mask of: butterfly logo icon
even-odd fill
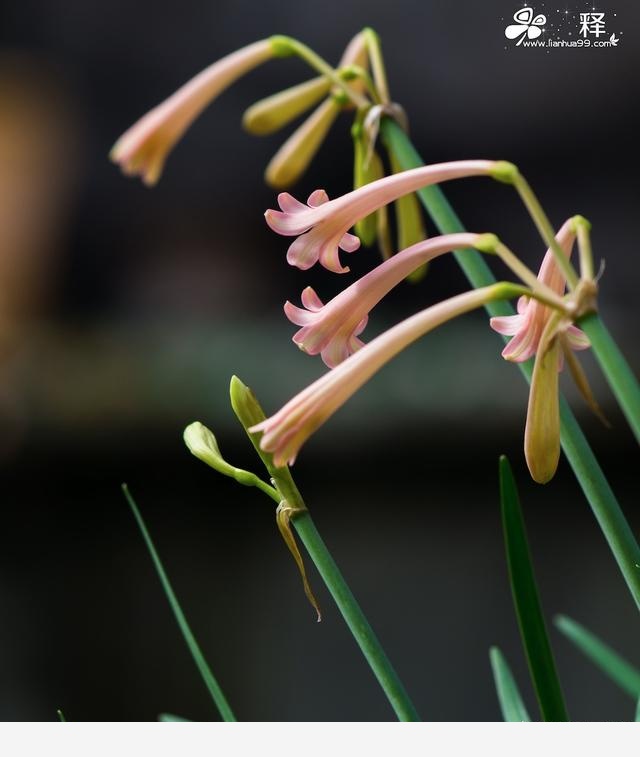
[[[526,37],[530,40],[538,38],[543,33],[540,27],[544,26],[547,20],[545,15],[539,14],[534,17],[533,9],[529,7],[524,7],[516,12],[513,18],[517,23],[506,27],[505,32],[505,36],[509,39],[515,39],[519,37],[516,46],[520,45]]]

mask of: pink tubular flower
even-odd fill
[[[310,286],[301,293],[304,310],[286,301],[284,311],[291,322],[301,327],[292,340],[305,352],[312,355],[320,353],[326,365],[332,369],[364,345],[358,336],[365,328],[370,310],[394,287],[407,276],[425,263],[440,255],[458,248],[474,247],[480,235],[469,233],[463,233],[437,237],[420,242],[396,254],[344,290],[325,305]]]
[[[279,210],[266,210],[265,217],[268,225],[279,234],[298,237],[289,247],[287,257],[289,263],[303,270],[310,268],[318,261],[328,270],[338,273],[348,272],[349,268],[341,266],[338,249],[353,253],[360,246],[360,239],[347,232],[357,221],[398,198],[423,187],[452,179],[480,175],[490,175],[497,165],[493,160],[471,160],[436,164],[409,170],[386,177],[370,183],[331,201],[323,190],[317,190],[310,196],[306,206],[287,193],[281,193],[278,197]]]
[[[551,315],[551,309],[538,301],[522,296],[517,303],[518,315],[490,318],[490,327],[502,335],[513,337],[504,348],[502,355],[507,361],[524,362],[536,354],[544,328]],[[561,297],[565,292],[565,279],[556,262],[553,252],[550,248],[545,255],[538,274],[538,280],[545,284]],[[564,223],[556,236],[559,246],[569,258],[576,238],[574,225],[571,219]],[[570,324],[564,333],[570,346],[575,350],[589,349],[590,343],[583,331]]]
[[[312,433],[322,424],[385,364],[407,346],[425,334],[448,320],[478,307],[492,300],[513,296],[513,289],[522,289],[505,284],[496,284],[458,295],[431,307],[403,321],[382,334],[302,391],[272,416],[250,428],[250,432],[264,432],[259,444],[263,450],[272,453],[275,465],[293,464],[301,446]]]
[[[207,105],[225,89],[246,73],[274,56],[274,46],[271,40],[262,40],[247,46],[221,59],[204,70],[184,85],[165,101],[146,114],[119,138],[110,154],[112,161],[119,164],[126,175],[140,175],[147,186],[155,185],[160,177],[167,156],[179,139]]]

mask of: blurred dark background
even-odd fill
[[[59,706],[70,720],[152,720],[163,710],[202,720],[217,718],[181,639],[119,487],[126,480],[137,498],[192,626],[241,720],[381,720],[393,716],[313,569],[310,575],[326,617],[319,626],[303,595],[294,565],[275,527],[272,502],[217,475],[189,455],[180,439],[184,425],[197,418],[212,427],[231,462],[260,470],[228,406],[228,378],[237,373],[272,412],[324,368],[295,349],[281,305],[311,283],[326,298],[351,279],[289,269],[284,258],[287,242],[268,231],[260,216],[276,197],[261,181],[262,170],[284,137],[251,138],[239,128],[242,111],[256,100],[310,75],[297,61],[274,61],[244,79],[205,112],[170,158],[164,177],[153,192],[122,176],[106,157],[113,142],[132,122],[207,64],[240,46],[275,32],[296,35],[334,62],[357,29],[371,24],[381,35],[393,94],[410,115],[412,137],[425,159],[502,158],[518,163],[557,224],[578,211],[592,220],[595,255],[608,263],[601,285],[601,311],[631,363],[637,367],[638,86],[640,78],[637,4],[597,4],[621,42],[616,49],[551,50],[505,48],[504,32],[519,2],[291,2],[123,2],[3,2],[0,11],[0,447],[3,515],[0,555],[0,719],[50,720]],[[488,659],[489,645],[500,644],[535,712],[509,593],[499,521],[497,459],[507,452],[517,473],[547,616],[564,611],[593,629],[638,664],[638,614],[571,471],[563,460],[556,479],[544,488],[530,482],[521,454],[527,389],[516,369],[499,358],[500,344],[480,312],[445,327],[410,349],[375,378],[306,445],[294,471],[314,518],[426,720],[499,720]],[[531,223],[510,188],[476,179],[445,187],[468,229],[495,232],[537,269],[543,250]],[[587,412],[563,378],[569,397],[632,524],[638,529],[635,444],[590,355],[583,360],[613,428],[608,432]],[[572,718],[579,720],[632,719],[634,705],[553,631],[552,638]],[[400,287],[374,313],[366,335],[467,286],[453,260],[440,259],[421,285]],[[303,198],[320,185],[333,197],[351,188],[349,117],[343,116],[294,194]],[[349,258],[356,275],[378,262],[373,249]],[[535,4],[549,17],[588,6]]]

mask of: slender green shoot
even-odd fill
[[[567,712],[547,632],[534,573],[526,532],[515,481],[507,457],[501,456],[499,465],[502,520],[510,583],[521,636],[542,716],[545,721],[568,721]]]
[[[224,721],[229,722],[235,722],[236,718],[225,696],[207,663],[182,610],[138,508],[126,484],[122,484],[122,490],[140,530],[168,601],[187,646],[214,703]]]
[[[504,722],[527,722],[531,720],[512,673],[504,656],[498,647],[491,647],[490,652],[490,659],[497,695]]]
[[[67,722],[62,710],[58,709],[57,711],[57,715],[60,722]]]
[[[558,615],[554,620],[556,627],[597,667],[611,680],[636,701],[640,696],[640,670],[630,663],[594,634],[572,619],[563,615]]]

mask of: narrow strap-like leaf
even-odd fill
[[[58,709],[57,711],[57,715],[60,722],[67,722],[62,710]]]
[[[565,704],[549,640],[540,602],[516,485],[507,458],[502,456],[500,460],[500,487],[504,536],[511,588],[522,640],[542,716],[545,721],[568,721]]]
[[[207,663],[182,610],[175,594],[138,508],[126,484],[122,484],[122,490],[138,525],[152,560],[166,596],[187,646],[216,707],[224,721],[235,723],[236,719],[226,698]]]
[[[622,689],[636,700],[640,697],[640,671],[610,647],[591,632],[578,623],[566,616],[560,615],[554,619],[555,626],[589,659]]]
[[[510,669],[504,656],[498,647],[491,647],[490,652],[490,659],[496,690],[504,722],[529,722],[530,718]]]
[[[582,488],[639,609],[640,607],[640,573],[637,567],[640,562],[640,547],[603,472],[566,400],[560,397],[561,438],[563,450]],[[590,315],[581,321],[581,327],[591,340],[598,361],[605,353],[608,357],[603,368],[613,365],[622,367],[617,378],[625,378],[623,388],[617,381],[612,387],[622,405],[633,392],[619,389],[631,387],[635,379],[629,377],[630,371],[622,366],[623,358],[598,315]],[[439,231],[444,234],[462,232],[465,228],[438,185],[420,189],[417,194]],[[403,169],[411,169],[425,164],[406,134],[392,119],[384,118],[381,123],[381,133],[389,149],[395,152]],[[497,281],[483,257],[476,250],[458,250],[454,255],[470,283],[476,288],[489,285]],[[507,302],[499,301],[484,306],[490,316],[514,315],[513,309]],[[517,364],[527,380],[531,380],[532,365],[530,361]],[[609,369],[606,374],[611,378]]]

